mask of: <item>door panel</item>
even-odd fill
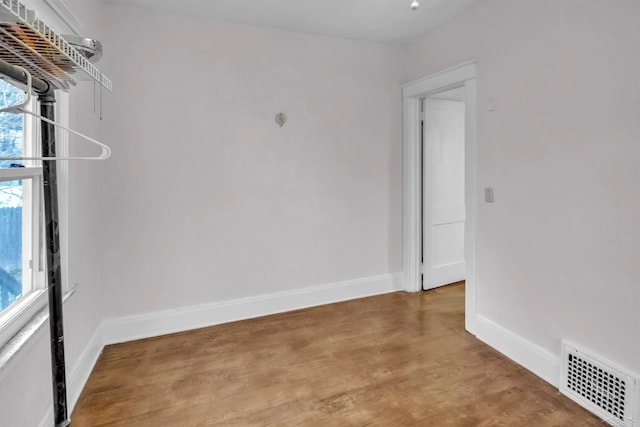
[[[432,287],[453,283],[464,279],[465,268],[464,255],[464,222],[462,221],[434,226],[431,239],[432,261],[431,276],[429,277]]]
[[[424,212],[423,224],[424,240],[424,277],[423,288],[428,289],[463,280],[465,271],[464,250],[464,224],[465,220],[464,161],[464,103],[455,101],[425,99],[424,132],[424,186],[423,208]]]
[[[434,226],[446,224],[456,222],[465,222],[465,204],[458,205],[435,207],[433,209],[432,223]]]

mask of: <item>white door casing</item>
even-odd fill
[[[442,71],[404,85],[403,89],[403,271],[402,288],[409,292],[421,292],[420,268],[422,227],[420,211],[422,186],[421,179],[421,141],[419,129],[420,123],[420,99],[456,87],[464,87],[465,109],[465,255],[465,328],[471,333],[476,334],[477,305],[476,250],[476,220],[477,216],[476,197],[478,190],[476,183],[476,120],[477,110],[476,91],[477,61],[472,61]]]

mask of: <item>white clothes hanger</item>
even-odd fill
[[[47,161],[56,160],[105,160],[109,158],[111,154],[111,149],[106,145],[92,138],[73,130],[54,121],[32,112],[24,108],[31,103],[32,79],[31,74],[22,67],[17,67],[27,74],[27,88],[25,100],[20,104],[0,109],[0,113],[5,112],[16,114],[27,114],[45,122],[49,123],[66,131],[82,138],[89,142],[101,147],[102,151],[100,155],[93,157],[33,157],[0,157],[0,160],[43,160]]]

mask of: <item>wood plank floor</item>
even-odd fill
[[[72,426],[476,426],[602,426],[600,421],[543,381],[482,343],[464,331],[464,287],[462,283],[417,294],[396,293],[340,303],[106,347],[97,364],[72,414]]]

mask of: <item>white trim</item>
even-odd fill
[[[42,176],[42,167],[38,166],[35,167],[31,166],[25,166],[27,167],[13,168],[4,168],[0,169],[0,182],[4,182],[9,181],[25,179],[31,178],[35,176]]]
[[[103,332],[102,324],[100,324],[89,341],[69,377],[67,390],[68,404],[69,408],[74,408],[87,381],[104,347]]]
[[[68,417],[70,417],[72,412],[95,365],[104,347],[102,335],[102,325],[99,326],[89,341],[80,357],[67,381],[67,401]],[[53,407],[50,406],[39,423],[37,427],[51,427],[54,423],[54,416]]]
[[[421,290],[420,275],[420,258],[422,225],[419,213],[421,201],[421,191],[420,174],[422,150],[419,142],[420,102],[418,98],[405,98],[403,102],[404,106],[403,113],[403,282],[403,289],[408,292],[417,292]]]
[[[388,293],[400,290],[396,285],[398,281],[394,273],[358,279],[325,285],[218,302],[118,318],[103,321],[104,343],[109,344],[117,343],[183,331],[278,313],[370,296]]]
[[[69,282],[69,217],[69,161],[57,162],[58,196],[58,210],[60,230],[60,250],[62,281],[62,288],[63,292],[67,292],[71,290],[72,286]],[[69,127],[69,92],[57,91],[56,96],[55,118],[56,122],[66,127]],[[56,155],[60,157],[69,157],[69,133],[56,125]]]
[[[462,86],[465,88],[465,203],[466,207],[465,238],[466,286],[465,311],[465,328],[475,334],[477,313],[476,268],[476,217],[477,213],[476,198],[476,133],[477,111],[476,90],[477,62],[471,61],[409,83],[403,86],[403,238],[403,289],[409,292],[417,292],[421,290],[420,275],[420,238],[421,228],[419,211],[421,202],[420,161],[421,153],[419,129],[420,99],[435,93]]]
[[[465,202],[466,206],[465,219],[465,317],[465,327],[470,333],[475,333],[478,313],[477,298],[478,291],[476,255],[477,251],[477,205],[478,201],[477,196],[478,192],[477,183],[477,107],[477,82],[475,78],[471,78],[465,81]]]
[[[442,92],[450,88],[460,85],[467,80],[477,78],[477,61],[470,61],[441,71],[405,84],[402,86],[403,98],[423,98],[426,94],[438,92]]]
[[[2,381],[5,375],[13,369],[13,364],[19,360],[19,356],[21,352],[25,353],[31,350],[41,332],[48,331],[44,326],[48,318],[48,314],[46,304],[47,292],[41,291],[37,298],[39,301],[35,302],[29,309],[23,310],[19,313],[24,316],[28,315],[27,320],[22,321],[16,333],[9,339],[0,345],[0,381]]]
[[[482,315],[478,315],[476,325],[476,337],[541,378],[555,387],[558,387],[560,375],[560,360],[558,356],[537,345],[517,334],[486,318]]]
[[[5,369],[3,354],[5,350],[4,346],[12,347],[9,343],[21,333],[21,332],[38,313],[47,307],[47,289],[35,289],[24,295],[3,311],[0,317],[0,373]],[[17,342],[22,342],[19,338]]]
[[[46,412],[39,423],[38,422],[38,427],[50,427],[54,425],[54,416],[53,409],[51,406]]]
[[[34,309],[40,306],[40,309],[29,316],[29,320],[23,323],[21,327],[15,335],[0,347],[0,382],[5,374],[9,372],[13,369],[13,363],[19,360],[19,354],[28,352],[39,339],[39,334],[46,330],[48,335],[48,329],[43,326],[48,323],[49,315],[48,307],[46,303],[47,295],[46,290],[40,290],[37,299],[42,301],[32,303],[32,307],[21,311],[20,315],[24,316],[29,309]],[[65,294],[63,298],[64,304],[75,292],[75,288],[72,291]]]
[[[390,274],[391,278],[391,285],[393,290],[396,291],[402,290],[403,278],[402,273],[400,273]]]

